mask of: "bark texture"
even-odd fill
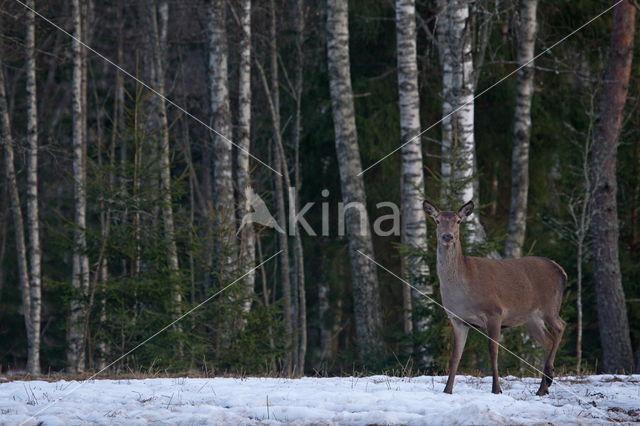
[[[534,56],[537,27],[536,15],[538,0],[520,0],[519,9],[518,53],[518,66],[526,65],[517,73],[517,90],[514,125],[511,177],[511,194],[509,218],[505,248],[505,257],[521,257],[526,229],[527,203],[529,180],[529,150],[531,130],[531,107],[534,90],[534,65],[532,61]]]
[[[631,373],[634,367],[625,299],[622,283],[618,250],[619,236],[619,227],[616,198],[617,192],[616,164],[617,158],[617,146],[621,128],[628,89],[632,61],[635,26],[635,7],[630,1],[626,0],[614,8],[609,56],[604,70],[602,94],[591,156],[591,177],[592,191],[591,230],[593,241],[594,278],[596,287],[600,337],[603,353],[602,371],[609,373]]]
[[[443,85],[442,93],[443,103],[441,175],[444,201],[457,200],[455,204],[476,199],[478,194],[475,182],[476,158],[474,132],[474,105],[475,79],[477,75],[474,71],[471,24],[470,19],[470,0],[456,0],[448,1],[440,0],[437,34],[441,61]],[[470,244],[479,243],[485,241],[485,231],[475,211],[468,219],[467,237]]]
[[[165,0],[148,0],[148,11],[151,22],[151,73],[153,86],[160,96],[153,96],[152,101],[153,106],[152,119],[153,126],[159,137],[159,144],[158,148],[160,164],[160,194],[162,202],[162,213],[164,237],[166,246],[167,266],[169,271],[172,276],[173,286],[174,317],[178,317],[181,312],[181,305],[182,297],[178,278],[179,264],[172,200],[171,181],[170,137],[166,103],[164,98],[166,94],[165,81],[166,76],[167,38],[169,15],[169,3]]]
[[[249,201],[246,197],[247,191],[251,186],[250,166],[251,116],[251,7],[251,0],[242,0],[240,11],[240,37],[239,48],[240,52],[238,82],[238,113],[236,142],[240,148],[237,152],[236,164],[237,170],[237,189],[238,219],[242,221],[242,217],[250,212],[250,206]],[[244,274],[255,266],[256,255],[255,250],[255,231],[251,223],[247,223],[240,232],[240,246],[239,253]],[[244,301],[243,310],[248,313],[251,308],[251,298],[254,293],[255,279],[255,272],[250,272],[243,281],[244,291]]]
[[[332,110],[336,143],[336,150],[340,174],[342,198],[345,205],[355,203],[367,206],[363,178],[358,175],[362,170],[357,137],[350,70],[348,16],[348,3],[341,0],[327,0],[327,47]],[[374,258],[369,219],[365,209],[347,208],[345,214],[352,278],[354,311],[358,353],[364,365],[379,362],[383,348],[381,334],[381,308],[377,274],[374,264],[358,252]]]
[[[214,246],[215,265],[221,270],[221,278],[225,281],[233,277],[236,255],[236,237],[234,193],[232,171],[232,146],[226,138],[221,135],[230,135],[230,117],[228,71],[228,52],[226,22],[226,2],[222,0],[209,0],[208,7],[209,58],[208,67],[210,108],[212,116],[212,127],[220,134],[213,134],[213,174],[212,178],[214,227],[215,231]]]
[[[401,229],[402,244],[412,249],[426,251],[427,247],[427,225],[426,218],[422,205],[424,182],[421,139],[417,136],[420,131],[420,103],[418,87],[417,49],[416,30],[415,0],[396,0],[396,22],[398,85],[400,117],[400,134],[402,143],[412,140],[401,148],[401,193],[402,215]],[[406,333],[411,332],[415,323],[418,332],[425,332],[428,324],[423,320],[413,319],[411,315],[414,307],[427,307],[427,300],[419,292],[406,285],[403,287],[404,327]],[[418,285],[429,273],[428,265],[423,261],[421,256],[411,254],[403,257],[402,272],[403,277],[414,285]],[[423,286],[419,290],[425,293],[431,293],[431,289]]]
[[[453,127],[451,114],[454,108],[453,85],[453,71],[452,66],[454,58],[452,56],[449,39],[450,38],[449,9],[449,5],[447,0],[438,0],[438,10],[436,32],[440,61],[442,81],[442,93],[441,91],[442,105],[441,136],[441,154],[442,156],[440,165],[441,185],[441,197],[443,201],[451,197],[451,181],[452,177],[451,158],[451,152],[453,145]]]
[[[86,51],[78,40],[74,39],[72,43],[72,59],[73,63],[72,80],[72,122],[73,166],[74,194],[74,245],[72,261],[72,286],[75,294],[70,303],[70,312],[67,330],[67,371],[72,372],[83,372],[85,367],[85,343],[84,322],[86,311],[84,300],[88,289],[89,277],[89,263],[87,253],[86,226],[86,138],[85,126],[86,118],[86,98],[83,94],[83,64],[85,63]],[[82,14],[80,0],[72,0],[72,12],[73,32],[76,37],[82,39]]]
[[[41,295],[41,254],[39,230],[38,195],[38,129],[37,106],[36,73],[35,28],[35,13],[31,10],[27,10],[26,53],[26,74],[27,80],[26,84],[27,100],[27,143],[28,147],[27,170],[27,218],[29,273],[30,303],[29,320],[32,324],[30,329],[31,333],[28,337],[28,358],[27,369],[30,374],[40,374],[40,359],[39,355],[40,343]],[[35,0],[28,0],[28,5],[33,9],[35,5]]]

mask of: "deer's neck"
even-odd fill
[[[465,257],[462,253],[460,241],[456,241],[453,245],[448,247],[439,243],[437,250],[437,270],[441,285],[450,285],[461,284],[464,280],[463,278],[465,274],[466,266]]]

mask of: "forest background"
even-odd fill
[[[423,197],[453,210],[472,197],[479,211],[467,225],[465,251],[485,256],[545,255],[562,265],[569,275],[561,315],[568,324],[556,364],[556,373],[640,371],[640,150],[638,146],[640,69],[633,41],[635,3],[624,1],[559,44],[555,44],[614,4],[600,1],[466,0],[369,1],[247,0],[26,1],[2,0],[0,4],[0,112],[4,177],[0,189],[0,363],[2,371],[59,372],[109,371],[114,372],[287,375],[383,372],[398,374],[443,373],[450,348],[451,330],[444,312],[391,274],[357,256],[360,250],[438,301],[434,228],[421,211]],[[287,235],[257,224],[240,227],[243,216],[252,211],[246,200],[247,186],[260,196]],[[384,201],[398,205],[402,216],[399,233],[359,235],[355,230],[363,216],[366,228],[392,210],[376,206]],[[461,365],[465,372],[487,372],[489,367],[484,337],[471,334]],[[540,365],[542,353],[521,329],[507,330],[502,342],[525,359]],[[287,221],[288,212],[310,203],[316,203],[303,215],[313,230],[330,229],[326,235],[313,235]],[[537,374],[512,356],[502,353],[503,374]],[[362,202],[366,210],[349,209],[345,215],[346,235],[339,235],[339,202]],[[607,79],[620,62],[629,81]],[[186,313],[190,314],[138,348],[139,344]]]

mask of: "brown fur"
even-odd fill
[[[444,392],[452,393],[456,373],[468,332],[469,324],[486,329],[490,338],[489,347],[493,373],[492,393],[501,393],[497,366],[498,344],[501,328],[513,327],[523,325],[536,340],[547,352],[543,379],[537,394],[545,396],[552,381],[554,359],[566,325],[559,315],[563,292],[568,276],[558,264],[549,259],[541,257],[528,257],[496,260],[463,255],[459,238],[460,224],[473,210],[473,202],[468,202],[456,212],[447,211],[442,212],[426,200],[424,206],[426,212],[436,221],[438,246],[437,257],[437,268],[443,304],[447,310],[454,329],[454,342],[449,363],[449,377]]]

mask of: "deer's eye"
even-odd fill
[[[440,221],[437,219],[435,219],[436,224],[440,224]]]

